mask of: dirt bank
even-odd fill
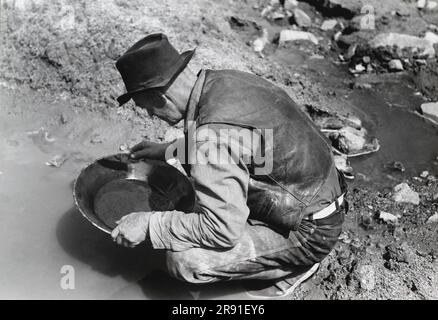
[[[436,101],[436,57],[425,57],[398,50],[369,49],[369,41],[377,34],[393,32],[422,37],[437,24],[438,11],[418,9],[415,1],[392,0],[387,2],[373,1],[375,29],[358,29],[364,4],[360,1],[266,1],[259,0],[235,1],[192,0],[176,1],[88,1],[2,0],[0,16],[0,51],[1,109],[4,115],[0,119],[4,160],[29,142],[43,153],[35,161],[49,161],[53,156],[64,155],[65,163],[52,171],[65,174],[65,182],[72,178],[84,164],[101,155],[118,152],[120,145],[135,143],[144,137],[157,141],[165,140],[169,127],[157,119],[152,119],[130,103],[119,109],[114,99],[125,89],[113,63],[134,42],[150,32],[165,32],[179,51],[197,47],[195,59],[189,65],[195,71],[204,68],[230,68],[253,72],[281,86],[306,110],[311,106],[343,116],[357,116],[371,135],[383,142],[378,155],[352,160],[357,178],[351,183],[348,198],[351,206],[343,236],[336,248],[324,262],[316,277],[305,284],[292,298],[297,299],[438,299],[437,224],[429,219],[438,212],[436,176],[438,172],[437,128],[414,113],[424,101]],[[419,194],[420,204],[399,204],[392,199],[393,186],[404,181]],[[315,36],[318,44],[308,41],[290,41],[279,45],[280,32],[284,29],[309,32]],[[297,20],[290,15],[297,7],[312,20],[309,26],[296,26]],[[263,50],[255,53],[253,41],[262,36],[265,28],[267,35]],[[390,59],[400,59],[404,70],[394,72],[388,68]],[[385,222],[379,218],[381,210],[398,217],[396,222]],[[337,24],[331,29],[321,30],[321,23],[334,18]],[[387,166],[393,161],[401,161],[405,169],[401,171]],[[7,197],[12,204],[20,202],[3,191],[0,198]],[[419,173],[427,169],[430,174],[422,178]],[[20,103],[14,103],[14,97],[20,97]],[[15,256],[12,264],[23,258]],[[290,10],[283,9],[290,2]]]

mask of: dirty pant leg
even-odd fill
[[[282,278],[291,274],[302,266],[309,266],[322,260],[331,250],[335,244],[341,231],[341,225],[343,221],[343,214],[342,221],[338,221],[334,224],[317,226],[314,222],[303,221],[297,231],[291,232],[287,238],[264,225],[254,225],[248,224],[245,232],[236,245],[230,249],[218,250],[202,248],[194,248],[180,252],[166,251],[166,270],[171,276],[190,283],[208,283],[220,281],[251,279],[261,279],[265,280]]]

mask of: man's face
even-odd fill
[[[182,118],[182,116],[178,109],[176,105],[172,100],[172,98],[165,95],[157,89],[151,89],[135,93],[132,97],[136,105],[147,110],[147,111],[150,116],[154,115],[172,125],[178,123]]]

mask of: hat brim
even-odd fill
[[[190,50],[182,53],[180,56],[181,57],[175,65],[175,67],[171,70],[169,70],[168,74],[162,76],[164,80],[159,82],[150,84],[149,85],[140,87],[135,90],[132,90],[118,97],[117,100],[120,106],[127,102],[131,99],[133,94],[149,89],[164,87],[176,78],[184,69],[193,57],[195,50]]]

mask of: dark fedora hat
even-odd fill
[[[131,99],[133,93],[153,88],[165,87],[173,81],[182,71],[186,66],[194,54],[195,50],[187,51],[181,54],[169,43],[167,36],[161,33],[149,35],[137,42],[124,53],[116,62],[116,66],[122,77],[127,91],[126,93],[117,98],[118,102],[122,105]]]

